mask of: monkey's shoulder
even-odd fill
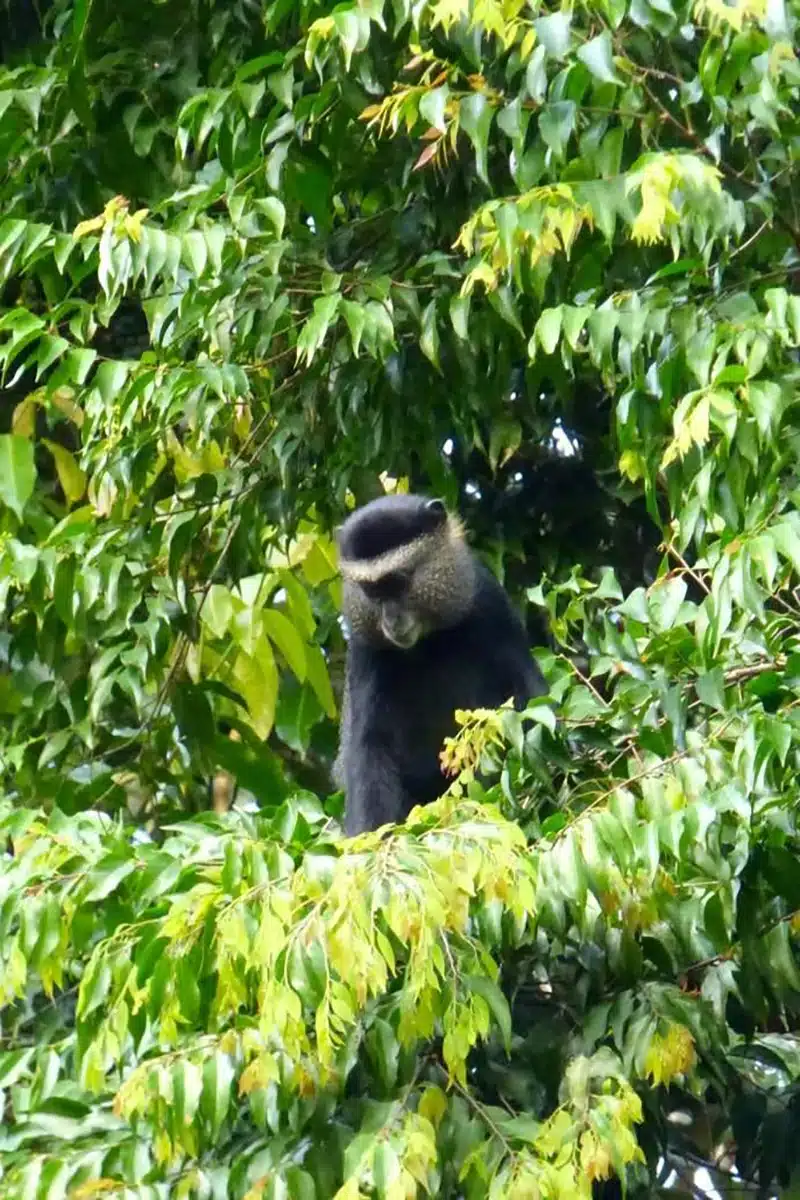
[[[490,621],[501,629],[508,625],[522,629],[522,622],[507,593],[490,569],[483,563],[476,559],[476,589],[473,603],[469,616],[472,621],[480,625]]]

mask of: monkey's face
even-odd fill
[[[362,583],[360,587],[366,603],[372,609],[373,619],[372,624],[379,629],[383,637],[394,646],[406,650],[414,646],[426,630],[423,614],[415,607],[413,583],[414,571],[397,571],[389,573],[375,581]]]
[[[442,501],[415,496],[388,496],[372,502],[354,513],[338,532],[340,564],[344,581],[344,611],[353,632],[406,651],[416,645],[426,635],[457,620],[471,600],[473,567],[457,521],[449,517]]]

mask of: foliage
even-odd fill
[[[516,0],[187,1],[180,5],[54,0],[39,21],[19,0],[3,0],[11,16],[0,68],[0,408],[0,818],[3,852],[0,880],[0,1198],[357,1197],[568,1197],[670,1190],[696,1195],[698,1163],[730,1194],[732,1169],[763,1196],[796,1184],[798,1166],[800,522],[798,510],[800,291],[798,0],[607,0],[547,11]],[[461,732],[442,750],[451,790],[399,829],[344,842],[328,781],[342,650],[332,529],[348,508],[387,487],[421,485],[460,505],[482,551],[549,630],[539,654],[551,695],[527,711],[463,714]]]

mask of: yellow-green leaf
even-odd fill
[[[292,622],[282,613],[275,609],[265,609],[262,614],[263,625],[269,638],[277,645],[294,674],[301,682],[305,680],[307,672],[306,650],[301,638]]]
[[[0,435],[0,499],[21,521],[25,505],[32,495],[36,479],[33,443],[24,437],[13,434]]]
[[[62,446],[47,439],[43,439],[43,444],[47,446],[53,456],[59,481],[68,504],[72,505],[82,498],[85,493],[87,480],[85,472],[79,467],[72,453]]]

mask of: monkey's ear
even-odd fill
[[[427,511],[435,515],[440,516],[445,516],[447,511],[444,501],[439,498],[428,500],[425,506]]]

